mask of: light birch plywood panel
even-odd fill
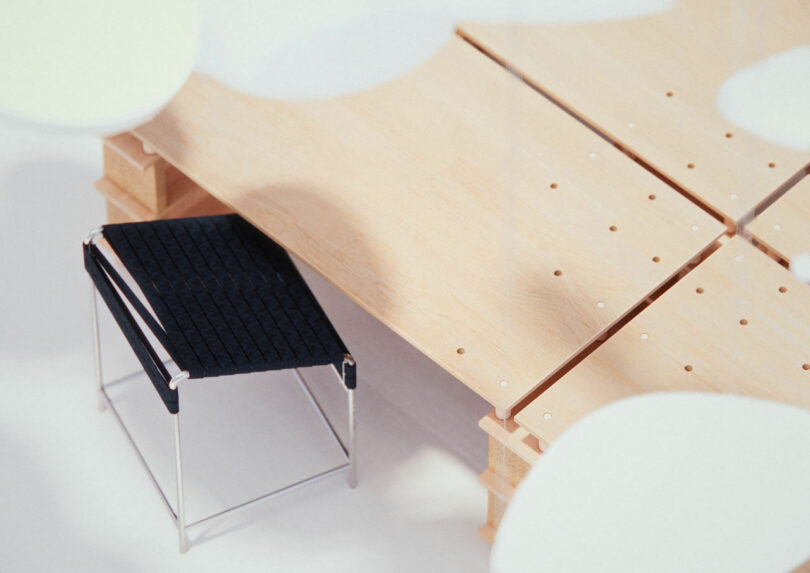
[[[568,25],[462,24],[461,33],[557,100],[649,164],[721,216],[733,227],[810,162],[810,154],[775,145],[736,128],[722,117],[715,104],[721,84],[736,71],[772,54],[810,42],[810,4],[805,0],[712,0],[680,0],[673,11],[636,19],[611,22]]]
[[[806,177],[762,213],[747,226],[747,230],[761,243],[784,260],[789,261],[798,254],[810,253],[810,177]]]
[[[789,272],[742,238],[737,236],[718,250],[517,415],[516,421],[540,440],[541,445],[551,443],[566,429],[591,412],[614,401],[637,394],[660,391],[697,391],[730,393],[783,402],[810,408],[810,287],[800,282]],[[689,422],[689,412],[684,412],[684,421]]]
[[[331,100],[289,103],[239,95],[206,76],[194,75],[162,114],[135,134],[192,179],[305,261],[359,304],[496,407],[511,408],[716,239],[723,226],[634,163],[623,154],[459,38],[454,36],[432,60],[408,75],[373,90]]]

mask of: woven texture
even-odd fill
[[[191,378],[198,378],[329,364],[341,368],[347,349],[287,254],[282,248],[237,215],[224,215],[104,226],[103,234],[146,297],[160,323],[156,323],[128,289],[123,288],[109,262],[101,262],[106,273],[113,279],[136,310],[144,319],[179,367],[189,372]],[[347,370],[347,387],[355,387],[354,367]]]

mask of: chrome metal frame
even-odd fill
[[[173,415],[174,424],[176,489],[177,497],[175,511],[126,426],[106,390],[109,386],[136,377],[140,371],[105,384],[103,380],[97,298],[97,291],[91,279],[91,308],[95,374],[98,398],[98,406],[100,411],[110,408],[167,508],[178,529],[180,553],[185,553],[188,548],[188,540],[186,532],[190,528],[250,507],[344,471],[348,473],[348,485],[353,489],[357,484],[356,459],[356,414],[355,391],[346,387],[345,380],[345,366],[354,364],[354,360],[350,355],[346,355],[340,372],[333,364],[332,369],[348,394],[349,445],[344,444],[297,368],[293,370],[300,387],[323,424],[330,432],[346,461],[342,464],[271,492],[208,516],[191,523],[186,523],[179,413]],[[189,377],[188,371],[181,371],[174,375],[169,384],[171,389],[178,389],[179,383]],[[93,229],[85,242],[93,242],[101,233],[101,229]]]

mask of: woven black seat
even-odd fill
[[[356,366],[346,347],[286,252],[278,245],[236,214],[217,216],[107,225],[92,233],[84,243],[84,266],[170,413],[179,413],[178,379],[203,378],[332,364],[350,393],[350,407],[353,420],[352,390],[356,387]],[[129,309],[133,308],[182,372],[172,376]],[[117,270],[117,263],[106,256],[96,240],[102,235],[145,297],[147,305]],[[109,403],[98,366],[99,390]],[[327,424],[345,452],[349,452]]]

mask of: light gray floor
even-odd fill
[[[101,174],[100,143],[95,137],[43,136],[0,127],[0,388],[0,572],[54,572],[223,571],[482,572],[487,569],[488,549],[475,535],[485,518],[486,495],[475,479],[486,464],[486,439],[475,423],[490,407],[312,272],[302,270],[360,363],[359,430],[360,486],[349,491],[342,475],[212,525],[191,531],[191,552],[178,556],[174,526],[110,413],[98,413],[92,389],[87,281],[82,268],[80,242],[88,230],[104,220],[104,206],[91,184]],[[256,375],[232,380],[188,385],[182,389],[184,441],[190,516],[263,493],[278,482],[323,467],[336,459],[290,378]],[[138,379],[112,392],[163,483],[172,493],[171,422],[147,382]],[[112,378],[137,367],[110,318],[104,316],[105,368]],[[338,425],[345,423],[344,394],[327,370],[304,372]]]

